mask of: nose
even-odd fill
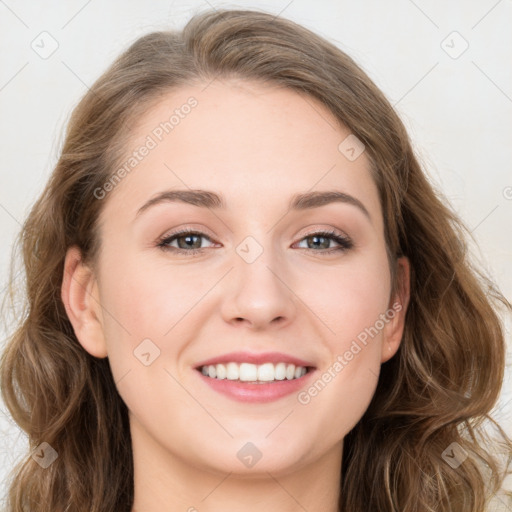
[[[229,290],[226,290],[222,305],[222,315],[225,321],[234,325],[246,325],[251,329],[256,331],[274,327],[281,328],[292,322],[296,314],[296,307],[297,299],[293,291],[293,287],[282,267],[277,265],[275,261],[265,257],[265,251],[256,261],[249,263],[240,258],[235,263],[235,269],[230,273]]]

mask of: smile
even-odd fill
[[[248,363],[242,363],[230,362],[226,364],[205,365],[200,368],[202,374],[210,378],[221,380],[226,379],[231,381],[252,382],[268,382],[298,379],[307,373],[307,367],[280,362],[276,364],[270,362],[259,365]]]
[[[300,392],[313,377],[316,372],[316,367],[307,362],[286,355],[287,362],[282,361],[283,355],[266,353],[266,362],[263,355],[238,354],[230,356],[239,360],[234,362],[228,354],[214,360],[206,361],[195,367],[195,373],[210,389],[235,401],[249,403],[264,403],[274,401]],[[267,360],[273,358],[273,363]],[[247,362],[248,358],[253,362]]]

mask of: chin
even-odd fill
[[[294,443],[289,441],[284,444],[281,440],[274,441],[262,434],[261,438],[255,435],[242,439],[238,437],[231,439],[222,446],[220,444],[211,452],[211,446],[205,448],[201,453],[202,457],[208,452],[212,453],[207,460],[203,460],[204,464],[208,466],[214,471],[223,473],[230,472],[245,478],[260,477],[268,477],[268,473],[274,475],[290,473],[305,463],[306,454],[304,450],[304,444],[298,440]]]

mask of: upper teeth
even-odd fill
[[[240,363],[232,362],[225,364],[208,365],[201,367],[202,374],[211,378],[246,381],[269,381],[299,378],[307,373],[306,367],[296,366],[294,364],[278,363],[274,365],[273,363],[265,363],[261,365],[257,365],[249,363]]]

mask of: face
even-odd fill
[[[217,80],[208,85],[187,86],[168,94],[137,123],[127,144],[127,171],[97,193],[103,208],[100,219],[101,250],[93,274],[86,274],[92,314],[82,322],[67,306],[79,340],[88,351],[98,356],[107,356],[120,394],[129,409],[133,441],[165,457],[214,471],[254,474],[269,471],[277,475],[331,456],[339,462],[344,437],[362,417],[375,391],[381,364],[395,354],[401,337],[407,297],[390,297],[391,283],[380,203],[365,151],[360,156],[348,129],[339,125],[327,109],[310,97],[254,83]],[[408,271],[406,260],[398,261]]]

